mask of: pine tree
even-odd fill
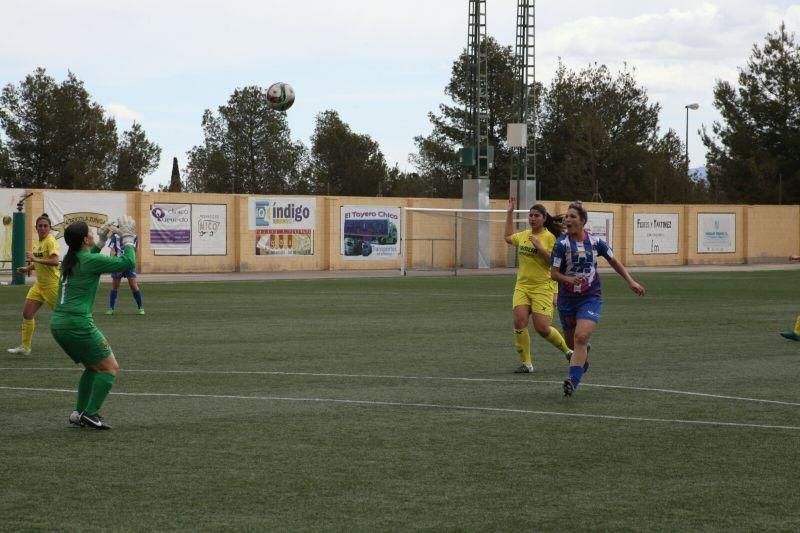
[[[707,160],[708,177],[715,199],[722,202],[745,203],[800,203],[800,46],[782,23],[777,32],[768,34],[763,47],[754,46],[746,67],[740,68],[737,87],[726,81],[717,82],[714,92],[714,105],[720,112],[723,122],[713,122],[711,135],[703,127],[702,136],[703,142],[708,149]]]
[[[170,184],[167,192],[182,192],[182,187],[179,170],[177,157],[174,157],[173,160],[171,176]]]

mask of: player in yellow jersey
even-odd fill
[[[796,319],[795,325],[792,331],[782,332],[779,334],[785,338],[796,341],[800,341],[800,314]],[[789,258],[790,261],[800,261],[800,255],[791,255]]]
[[[51,221],[47,214],[43,214],[36,219],[36,229],[39,240],[34,244],[33,251],[26,253],[27,266],[17,268],[18,273],[28,275],[34,270],[36,271],[36,280],[27,294],[23,310],[22,333],[22,340],[21,345],[15,348],[8,349],[8,353],[27,355],[31,353],[32,340],[35,327],[35,315],[43,304],[47,303],[51,309],[55,306],[57,296],[59,279],[59,245],[51,233]]]
[[[557,236],[561,233],[558,225],[541,204],[536,204],[531,207],[528,216],[530,229],[514,233],[513,215],[516,202],[512,197],[508,203],[505,231],[505,240],[508,244],[516,246],[518,251],[518,273],[513,298],[513,313],[515,348],[522,363],[514,373],[533,373],[528,326],[530,318],[537,333],[567,356],[571,355],[570,350],[561,334],[551,324],[553,314],[554,296],[557,290],[557,286],[550,276],[550,255]]]

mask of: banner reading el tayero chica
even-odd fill
[[[3,223],[0,227],[0,267],[5,268],[10,268],[12,259],[13,212],[16,212],[16,203],[26,195],[24,189],[0,189],[0,219]]]
[[[250,197],[248,201],[248,219],[249,229],[256,231],[256,255],[314,255],[314,236],[316,224],[316,198],[284,198]]]
[[[399,239],[400,215],[401,208],[388,206],[351,206],[341,206],[341,254],[348,260],[392,260],[397,258],[400,253]]]
[[[45,210],[52,222],[52,233],[59,243],[62,258],[66,253],[68,248],[63,238],[64,231],[69,224],[78,221],[85,221],[96,238],[96,230],[108,221],[115,222],[118,218],[127,214],[127,201],[125,193],[94,193],[72,192],[52,192],[48,191],[44,193]],[[102,253],[108,254],[109,249],[105,248]],[[40,213],[35,213],[33,218],[38,217]]]
[[[697,253],[734,253],[736,240],[736,217],[735,213],[698,213],[697,228],[698,235],[697,244]]]
[[[639,255],[674,254],[678,253],[678,224],[679,215],[670,213],[633,213],[633,232],[634,236],[633,253]]]

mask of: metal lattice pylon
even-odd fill
[[[469,78],[469,98],[466,111],[468,124],[467,139],[467,146],[474,150],[475,159],[476,163],[473,168],[471,177],[476,179],[488,178],[489,170],[491,166],[491,156],[489,148],[488,113],[488,62],[485,45],[486,39],[486,0],[470,0],[469,5],[467,58],[467,71]]]
[[[516,156],[516,164],[512,166],[516,180],[537,180],[536,148],[537,130],[536,73],[535,46],[535,0],[518,0],[517,9],[517,27],[515,48],[516,72],[515,100],[518,106],[517,121],[522,124],[526,124],[527,130],[527,146],[518,149]]]

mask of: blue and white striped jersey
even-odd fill
[[[609,260],[613,258],[613,252],[606,242],[599,238],[592,236],[589,232],[584,230],[584,240],[577,242],[569,238],[568,234],[564,234],[557,239],[551,255],[551,266],[558,268],[560,272],[566,275],[580,275],[583,279],[582,283],[576,285],[559,283],[559,299],[575,299],[590,296],[599,296],[601,292],[599,274],[597,270],[597,259],[599,255]]]

